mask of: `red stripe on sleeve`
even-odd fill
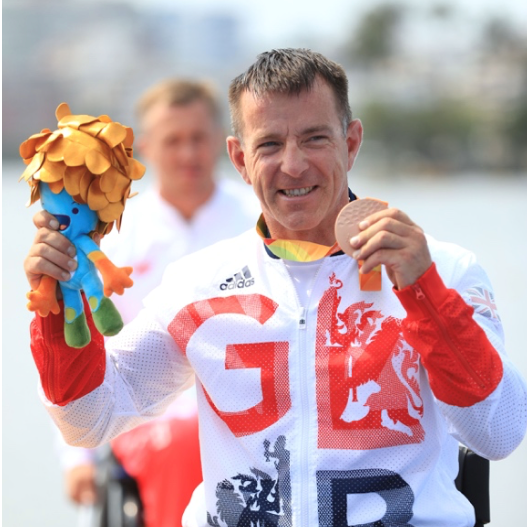
[[[467,407],[483,400],[496,389],[503,375],[503,365],[498,353],[489,341],[484,331],[473,318],[473,310],[454,289],[447,289],[433,264],[415,284],[400,291],[393,290],[408,314],[402,325],[405,338],[419,353],[423,364],[427,371],[432,391],[437,398],[445,403],[461,407]]]
[[[106,357],[103,337],[95,328],[89,307],[83,294],[84,306],[88,325],[91,333],[91,341],[86,347],[78,349],[70,347],[65,343],[63,331],[64,322],[63,313],[63,306],[61,302],[61,312],[57,315],[50,314],[46,317],[42,317],[37,314],[30,324],[31,348],[34,360],[38,370],[45,395],[52,403],[63,406],[86,395],[103,383],[105,373]]]

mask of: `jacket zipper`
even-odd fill
[[[482,390],[486,388],[486,384],[479,374],[474,369],[467,360],[466,358],[451,338],[442,321],[430,301],[424,293],[422,289],[418,284],[414,284],[412,287],[416,295],[417,300],[424,303],[427,311],[431,316],[440,330],[448,346],[454,353],[465,369]]]
[[[305,313],[306,309],[302,307],[301,311],[304,317],[304,324],[300,325],[300,329],[304,330],[300,336],[302,345],[301,348],[300,365],[301,391],[300,395],[301,403],[302,421],[300,440],[300,483],[299,481],[301,496],[301,523],[304,525],[309,525],[308,485],[308,476],[309,470],[308,466],[309,450],[309,426],[310,420],[309,397],[306,378],[307,361],[306,360],[306,330]]]
[[[304,307],[300,307],[300,314],[298,324],[298,328],[304,330],[305,330],[307,326],[306,321],[306,308]]]
[[[298,309],[298,329],[301,330],[300,339],[301,344],[300,349],[300,390],[301,412],[302,419],[300,439],[300,504],[300,519],[302,525],[309,525],[309,506],[308,491],[309,487],[308,483],[309,441],[310,418],[309,399],[309,388],[306,379],[306,372],[307,368],[306,359],[306,344],[307,312],[312,299],[309,298],[307,307],[302,306],[294,283],[288,272],[290,282],[295,293]],[[323,262],[315,273],[312,284],[311,290],[311,294],[313,294],[314,287],[323,264]]]

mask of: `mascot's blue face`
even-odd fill
[[[54,194],[50,189],[48,184],[40,182],[40,200],[43,208],[56,217],[60,224],[59,231],[69,239],[72,239],[81,234],[87,234],[95,229],[98,221],[97,213],[89,208],[87,204],[77,204],[64,188],[59,194]]]

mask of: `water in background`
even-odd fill
[[[24,209],[29,196],[27,184],[16,182],[24,167],[19,163],[14,166],[4,164],[3,179],[3,463],[3,526],[8,527],[73,527],[78,524],[76,510],[64,497],[62,477],[54,447],[54,426],[37,397],[37,372],[30,355],[28,326],[32,315],[25,309],[27,285],[23,272],[23,260],[34,235],[31,219],[39,205]],[[527,177],[482,177],[477,175],[443,179],[369,179],[356,172],[351,172],[351,187],[361,197],[378,197],[403,210],[430,234],[439,239],[455,242],[475,252],[490,276],[506,333],[508,354],[527,378],[527,348],[525,336],[525,303],[527,299]],[[492,526],[523,525],[525,520],[525,475],[527,471],[527,440],[507,460],[491,463],[491,504]]]

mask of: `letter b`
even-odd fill
[[[362,470],[338,471],[317,471],[317,480],[319,519],[319,527],[412,527],[409,522],[413,515],[414,494],[411,488],[397,473],[383,469],[364,469]],[[378,494],[386,503],[386,507],[379,508],[379,515],[373,522],[350,525],[348,518],[352,511],[348,511],[348,495],[369,494],[372,493]],[[373,511],[369,511],[371,516]]]

